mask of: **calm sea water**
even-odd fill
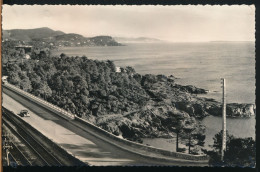
[[[255,139],[255,126],[256,120],[255,122],[255,117],[250,117],[252,118],[244,118],[246,119],[238,118],[237,119],[231,118],[227,118],[227,127],[228,133],[233,135],[234,136],[244,138],[249,137],[253,137],[251,138]],[[202,122],[206,125],[206,137],[204,147],[207,149],[212,149],[209,145],[213,145],[214,141],[213,139],[216,133],[217,134],[222,128],[222,119],[223,118],[219,117],[210,116],[205,118]],[[143,138],[143,144],[147,144],[156,147],[168,150],[175,151],[176,149],[176,138],[167,139],[163,138]],[[184,143],[182,140],[179,146],[188,149],[188,147]]]
[[[114,61],[117,66],[133,66],[138,73],[145,74],[149,73],[156,74],[174,75],[176,77],[180,78],[178,82],[186,85],[188,84],[207,89],[212,92],[208,95],[220,101],[221,99],[221,89],[220,78],[222,77],[226,78],[227,86],[227,102],[248,103],[255,103],[255,47],[253,42],[220,43],[216,42],[212,42],[210,43],[172,43],[150,44],[127,44],[127,46],[103,47],[72,47],[64,48],[51,52],[55,55],[60,55],[62,52],[68,55],[75,56],[80,56],[85,55],[89,58],[101,60],[105,60],[109,59]]]
[[[145,74],[149,73],[154,74],[174,75],[175,77],[179,78],[177,82],[186,85],[194,85],[201,88],[207,89],[211,92],[206,96],[221,101],[221,89],[220,78],[226,78],[227,103],[255,103],[255,46],[253,42],[210,42],[208,43],[177,43],[143,44],[127,44],[126,46],[110,47],[68,47],[53,51],[52,54],[57,55],[64,53],[70,56],[79,56],[86,55],[88,58],[100,60],[113,60],[117,66],[125,67],[126,66],[133,66],[138,73]],[[231,134],[233,134],[238,137],[255,136],[255,118],[250,118],[248,119],[228,119],[227,127]],[[221,127],[221,118],[217,117],[208,117],[203,120],[203,122],[207,127],[206,135],[207,133],[206,144],[214,143],[212,139],[216,133],[220,131]],[[149,140],[150,145],[156,146]]]

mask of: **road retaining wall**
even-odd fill
[[[95,134],[101,139],[108,141],[111,140],[110,142],[115,145],[121,147],[127,146],[127,149],[132,152],[138,152],[138,150],[143,150],[148,153],[146,154],[154,153],[160,155],[162,155],[169,158],[175,158],[188,160],[201,161],[207,161],[208,159],[208,157],[203,155],[194,155],[183,153],[169,151],[157,148],[150,146],[148,146],[134,142],[130,141],[120,137],[118,137],[95,125],[90,123],[88,121],[78,117],[75,117],[75,121],[76,120],[91,128],[95,130]],[[109,140],[105,139],[108,138],[109,138]]]
[[[204,155],[194,155],[183,153],[169,151],[149,146],[130,141],[120,137],[118,137],[95,125],[66,111],[58,107],[39,98],[20,89],[10,84],[6,83],[4,86],[24,97],[34,101],[39,105],[53,112],[66,119],[73,119],[81,123],[94,130],[95,130],[95,136],[114,145],[125,149],[132,152],[138,152],[141,150],[147,153],[147,157],[151,153],[160,155],[164,157],[180,159],[187,160],[197,161],[201,161],[206,162],[208,159],[208,157]]]

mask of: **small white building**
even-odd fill
[[[116,67],[116,72],[120,73],[121,72],[121,68],[120,67]]]
[[[25,59],[30,59],[30,55],[29,54],[25,54]]]

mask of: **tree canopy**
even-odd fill
[[[226,149],[224,152],[224,158],[222,163],[221,158],[222,139],[222,135],[223,131],[222,131],[218,133],[217,133],[214,138],[214,144],[212,145],[213,149],[212,151],[206,151],[206,152],[210,157],[210,165],[215,166],[222,166],[243,167],[255,167],[256,159],[256,146],[255,141],[252,137],[244,138],[237,138],[227,132],[226,143]]]
[[[63,108],[75,113],[79,116],[83,116],[89,113],[98,115],[125,112],[132,110],[124,108],[130,100],[134,105],[132,108],[140,107],[139,102],[145,103],[148,99],[146,94],[141,87],[141,85],[131,76],[136,73],[133,68],[129,67],[126,68],[127,73],[117,73],[115,70],[115,64],[111,61],[100,61],[88,59],[87,57],[69,57],[65,54],[61,54],[60,57],[52,57],[44,51],[40,51],[34,54],[34,58],[29,59],[19,62],[13,63],[5,67],[6,74],[9,82],[24,90],[41,97]],[[116,100],[111,100],[107,97],[112,94]],[[102,110],[99,108],[102,103]],[[67,105],[68,101],[71,105]],[[143,96],[136,96],[137,94]]]

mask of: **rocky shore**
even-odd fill
[[[130,140],[140,141],[140,138],[149,137],[171,137],[179,132],[184,137],[191,141],[191,136],[195,140],[203,140],[205,129],[200,120],[209,115],[219,116],[223,113],[221,103],[211,99],[198,96],[200,94],[207,94],[208,90],[189,85],[185,86],[177,84],[175,76],[155,75],[149,74],[143,75],[137,74],[132,67],[121,68],[117,72],[115,64],[111,61],[101,61],[89,59],[85,56],[79,57],[69,57],[62,53],[59,57],[52,57],[40,50],[39,54],[35,53],[30,59],[15,62],[16,63],[3,66],[3,75],[8,77],[8,82],[26,91],[42,98],[76,115],[89,121],[118,136],[121,136]],[[234,103],[227,105],[227,117],[249,117],[254,115],[255,105]],[[3,59],[15,59],[12,54],[4,54]],[[17,50],[10,48],[10,45],[5,43],[4,49],[15,51]]]
[[[148,75],[140,76],[134,75],[139,81],[143,88],[151,99],[140,109],[122,114],[102,115],[88,118],[91,122],[116,135],[132,140],[141,142],[140,138],[148,138],[163,137],[170,138],[174,133],[171,129],[173,116],[180,115],[186,118],[195,118],[198,124],[205,117],[210,115],[217,116],[222,116],[222,104],[212,99],[200,97],[196,94],[207,94],[208,91],[203,89],[192,86],[183,86],[176,84],[173,76],[167,77],[163,75]],[[233,103],[231,104],[227,104],[227,117],[240,117],[244,118],[249,117],[255,114],[254,109],[256,108],[251,104],[241,104]]]

